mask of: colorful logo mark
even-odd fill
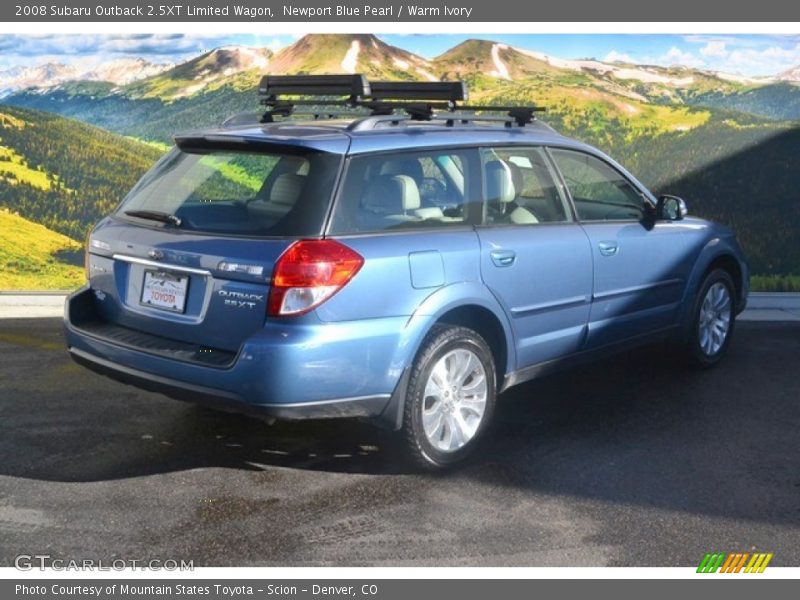
[[[737,573],[741,572],[746,573],[763,573],[773,557],[773,553],[706,553],[697,569],[697,573]]]

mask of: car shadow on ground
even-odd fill
[[[800,352],[800,327],[787,325],[742,326],[724,365],[710,371],[688,371],[667,347],[641,349],[526,383],[502,395],[493,426],[472,459],[459,469],[429,478],[470,478],[484,484],[728,516],[742,516],[782,522],[800,523],[800,407],[800,373],[788,368],[785,359]],[[417,476],[417,472],[400,458],[397,436],[359,421],[278,422],[271,425],[259,420],[196,407],[106,381],[73,365],[62,353],[49,352],[49,369],[57,384],[51,385],[46,377],[27,387],[21,372],[0,404],[3,413],[0,475],[57,482],[103,481],[211,467],[259,471],[277,467],[322,472]],[[30,386],[37,396],[33,404],[19,395]]]

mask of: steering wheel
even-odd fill
[[[447,203],[447,190],[444,184],[438,179],[430,177],[424,177],[419,188],[421,198],[438,206]]]

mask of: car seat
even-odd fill
[[[514,174],[510,165],[504,161],[496,159],[487,162],[485,167],[486,177],[487,200],[490,207],[500,214],[496,221],[517,224],[534,224],[539,222],[536,216],[528,209],[516,204],[517,194],[517,187],[514,180]],[[518,173],[518,178],[521,182],[521,173]]]
[[[368,183],[362,196],[361,209],[362,224],[387,228],[397,223],[421,220],[420,216],[414,213],[420,209],[420,198],[418,186],[414,180],[408,175],[387,175],[378,176]]]

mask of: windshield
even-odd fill
[[[213,233],[260,236],[316,236],[321,235],[340,163],[339,155],[304,150],[298,153],[217,150],[187,151],[174,149],[138,182],[117,211],[117,215],[155,225],[158,216],[158,226]]]

